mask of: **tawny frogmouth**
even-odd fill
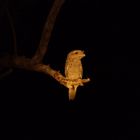
[[[65,73],[66,79],[71,80],[82,79],[83,71],[81,60],[84,56],[85,56],[84,51],[78,50],[73,50],[75,51],[71,51],[67,56],[66,62],[65,65]],[[70,82],[68,86],[69,90],[69,100],[73,100],[74,99],[76,94],[77,88],[80,85],[71,85],[71,84]]]

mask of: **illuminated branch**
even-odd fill
[[[39,46],[33,58],[32,57],[32,61],[35,63],[37,63],[41,62],[47,50],[48,44],[51,36],[51,32],[52,33],[56,18],[56,17],[58,14],[62,5],[64,2],[64,0],[55,0],[53,4],[52,8],[49,14],[43,30],[42,35]]]
[[[89,82],[90,80],[89,78],[85,79],[68,80],[67,78],[63,76],[60,72],[52,69],[49,65],[45,65],[40,63],[41,64],[33,64],[31,59],[23,57],[10,57],[6,56],[8,57],[2,57],[4,58],[0,59],[0,66],[9,67],[20,68],[33,71],[39,72],[50,75],[52,77],[56,80],[61,84],[68,88],[69,88],[69,85],[72,85],[83,86],[83,84]]]

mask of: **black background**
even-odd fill
[[[126,30],[127,26],[124,22],[125,18],[128,16],[125,8],[122,3],[117,1],[109,2],[97,0],[66,0],[57,18],[56,22],[50,41],[47,54],[43,60],[45,64],[50,64],[54,69],[59,70],[64,74],[64,67],[66,56],[69,51],[76,49],[85,50],[86,56],[83,60],[84,74],[83,78],[90,77],[91,81],[83,87],[79,87],[75,101],[69,103],[68,98],[67,89],[50,77],[41,73],[32,72],[19,69],[14,69],[12,74],[4,78],[0,79],[1,111],[2,132],[5,139],[9,138],[29,140],[39,139],[41,140],[58,138],[56,139],[64,138],[93,139],[97,140],[99,139],[122,140],[131,138],[134,139],[139,135],[139,95],[139,71],[138,52],[133,48],[128,46],[132,44],[128,37],[129,30]],[[13,42],[12,34],[11,30],[5,9],[8,7],[14,23],[17,36],[18,55],[24,55],[28,57],[32,57],[35,51],[38,46],[43,26],[53,2],[52,0],[13,0],[8,2],[3,0],[0,4],[0,53],[12,52]]]

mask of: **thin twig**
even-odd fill
[[[0,79],[3,79],[4,78],[13,72],[13,70],[14,69],[10,68],[9,69],[0,74]]]
[[[8,8],[6,8],[6,10],[10,24],[12,32],[13,38],[13,45],[14,55],[17,56],[17,47],[16,38],[16,34],[14,25],[12,15],[11,17],[10,12]]]

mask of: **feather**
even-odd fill
[[[77,87],[79,87],[75,85],[71,88],[69,88],[69,100],[74,100],[76,95]]]

